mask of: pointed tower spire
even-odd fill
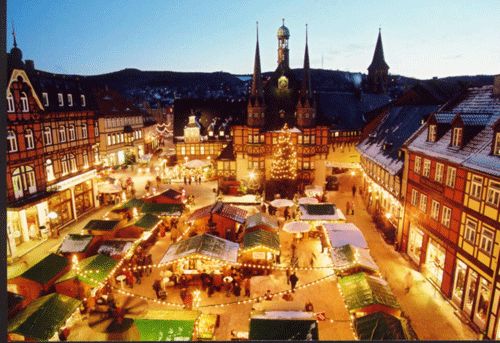
[[[14,47],[17,48],[16,34],[15,33],[14,22],[12,22],[12,33],[14,42],[13,43]]]
[[[310,66],[308,48],[308,26],[306,23],[306,37],[305,52],[304,59],[303,74],[304,72],[302,83],[302,96],[305,96],[310,97],[312,94],[311,82],[310,71]]]
[[[382,42],[381,33],[381,29],[379,26],[379,32],[377,41],[372,61],[368,69],[385,68],[389,68],[389,67],[385,61]]]
[[[252,82],[251,95],[255,97],[260,97],[263,95],[263,91],[261,75],[260,53],[259,48],[258,25],[258,20],[256,23],[256,46],[254,64],[254,69]]]
[[[372,61],[368,69],[368,85],[371,92],[377,93],[381,93],[385,92],[387,87],[388,73],[389,67],[385,60],[382,42],[381,33],[381,29],[379,26],[379,31],[376,45]]]

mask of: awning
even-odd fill
[[[79,261],[78,265],[80,269],[80,273],[78,274],[72,269],[67,273],[57,280],[56,283],[60,283],[68,280],[76,278],[81,281],[93,287],[97,286],[101,282],[105,280],[118,262],[110,257],[104,255],[98,254],[91,257]]]
[[[9,321],[7,331],[13,333],[38,341],[46,341],[53,337],[75,310],[77,309],[81,302],[76,299],[55,293],[53,293],[39,298],[31,303],[21,312]]]
[[[363,268],[370,271],[377,271],[379,268],[373,260],[370,254],[368,249],[363,249],[350,245],[343,245],[345,246],[333,248],[331,252],[332,259],[333,265],[334,270],[339,271],[345,271],[350,269],[359,268]]]
[[[276,232],[272,232],[264,230],[257,230],[245,233],[243,240],[243,249],[249,249],[261,246],[272,250],[276,253],[280,253],[280,241],[279,236]]]
[[[358,340],[367,340],[371,341],[378,340],[401,340],[405,341],[410,340],[417,340],[418,338],[406,319],[402,318],[398,318],[383,312],[378,312],[354,319],[354,329]]]
[[[204,256],[209,258],[213,258],[233,263],[237,261],[239,247],[238,243],[233,242],[208,234],[203,234],[186,239],[171,245],[169,247],[162,259],[161,259],[160,264],[169,262],[194,255],[199,256]]]
[[[144,203],[141,208],[140,212],[145,213],[152,213],[161,216],[181,216],[183,211],[184,206],[180,204],[172,204],[150,203]]]
[[[79,253],[85,252],[94,238],[93,234],[91,235],[68,234],[66,235],[57,252],[58,254]]]
[[[23,273],[21,277],[32,280],[41,284],[42,285],[46,284],[60,273],[63,272],[68,265],[68,261],[65,257],[55,254],[51,253],[39,262]]]
[[[400,307],[387,282],[380,278],[368,275],[364,273],[358,273],[349,276],[343,277],[338,280],[339,284],[344,301],[349,311],[354,312],[361,311],[366,308],[375,305],[381,305],[384,307],[395,309],[399,309]]]
[[[200,314],[198,311],[180,311],[166,310],[164,311],[151,311],[147,313],[145,317],[134,319],[134,322],[139,332],[141,341],[191,341],[193,338],[193,334],[195,322]]]

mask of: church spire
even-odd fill
[[[381,29],[379,26],[379,32],[377,41],[372,61],[368,69],[374,69],[385,68],[389,69],[389,67],[385,61],[382,42],[381,33]]]
[[[259,47],[258,26],[258,22],[256,22],[256,46],[254,64],[254,69],[252,82],[251,95],[255,97],[262,97],[263,93],[261,74],[260,54]]]
[[[15,32],[14,23],[12,23],[12,28],[13,42],[14,40],[13,44],[16,49],[17,47],[16,35]]]
[[[306,23],[306,41],[305,48],[304,63],[303,70],[302,91],[302,95],[305,96],[310,97],[312,94],[311,80],[310,73],[310,66],[308,48],[308,26]]]
[[[379,93],[383,93],[386,91],[388,78],[388,73],[389,67],[385,60],[384,55],[381,34],[381,28],[379,27],[378,37],[372,61],[368,69],[368,84],[370,92]]]

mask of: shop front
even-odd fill
[[[414,226],[415,225],[410,224],[407,252],[412,261],[418,265],[420,265],[421,254],[422,250],[423,242],[424,235],[422,231]]]
[[[74,190],[75,198],[75,206],[77,217],[78,217],[94,208],[94,201],[92,181],[91,180],[87,180],[75,186]]]
[[[444,248],[432,239],[430,239],[427,247],[427,251],[425,263],[425,269],[426,275],[430,280],[432,282],[440,288],[443,280],[444,268],[446,252]]]
[[[51,218],[49,220],[50,227],[54,234],[56,232],[53,230],[58,230],[62,227],[70,223],[75,220],[75,217],[72,208],[71,191],[68,189],[65,190],[61,191],[49,199],[48,204],[50,213],[51,212],[56,214]]]
[[[455,277],[452,295],[452,303],[462,311],[465,316],[475,324],[481,331],[485,331],[488,318],[488,314],[491,297],[491,292],[492,286],[490,281],[479,272],[471,267],[469,263],[466,259],[458,257],[455,272]]]

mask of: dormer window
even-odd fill
[[[43,94],[42,92],[42,99],[44,107],[48,107],[49,106],[49,102],[48,93],[44,92]]]
[[[29,110],[28,99],[26,94],[24,93],[22,93],[21,96],[21,100],[22,112],[28,112]]]
[[[222,129],[219,133],[220,138],[221,137],[224,137],[225,133]]]
[[[67,94],[67,96],[68,106],[72,107],[73,105],[73,101],[72,94]]]
[[[8,97],[7,95],[7,103],[8,107],[7,111],[10,112],[14,112],[15,110],[14,100],[12,96],[13,95],[9,95]]]
[[[499,156],[500,156],[500,132],[497,132],[495,135],[494,147],[493,154]]]
[[[428,130],[428,141],[430,142],[434,142],[436,141],[437,133],[436,125],[429,125]]]
[[[65,106],[64,105],[64,100],[63,95],[62,93],[58,93],[58,103],[59,107]]]
[[[463,133],[463,129],[459,127],[455,127],[454,129],[453,127],[452,142],[452,146],[459,147],[461,146],[462,142]]]

